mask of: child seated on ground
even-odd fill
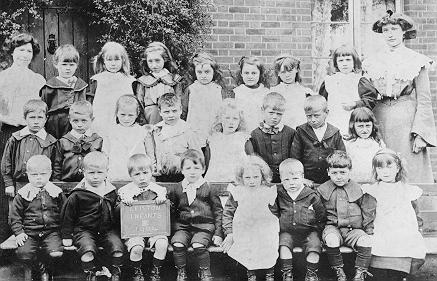
[[[271,92],[264,97],[262,107],[261,106],[263,120],[260,124],[259,127],[252,131],[251,136],[251,140],[254,152],[260,156],[266,161],[273,173],[272,179],[272,183],[280,183],[279,170],[279,164],[284,160],[291,157],[292,142],[295,134],[295,130],[286,125],[281,122],[285,109],[286,99],[280,94],[275,92]]]
[[[313,181],[319,184],[323,183],[328,180],[326,157],[335,150],[341,150],[345,151],[345,147],[339,129],[325,122],[329,111],[327,105],[326,99],[319,95],[316,95],[307,97],[304,104],[304,108],[307,119],[307,123],[301,125],[296,128],[296,133],[293,142],[291,155],[302,162],[304,166],[305,178]]]
[[[47,106],[43,101],[34,99],[27,102],[24,106],[24,118],[27,126],[11,135],[6,145],[1,162],[1,172],[6,189],[5,190],[6,195],[13,197],[15,194],[15,182],[28,182],[26,170],[26,163],[33,155],[46,155],[52,162],[52,168],[55,170],[57,158],[57,144],[56,139],[45,131],[44,126],[47,119]]]
[[[159,113],[163,120],[155,125],[151,133],[155,144],[155,160],[157,172],[156,181],[159,182],[178,182],[182,180],[183,176],[180,171],[179,167],[180,163],[180,155],[188,149],[201,149],[199,141],[189,126],[185,121],[180,119],[180,117],[182,112],[181,101],[177,95],[170,93],[159,96],[158,103]]]
[[[194,250],[194,254],[199,268],[199,279],[202,281],[209,281],[213,280],[210,269],[210,258],[208,247],[211,243],[218,246],[222,243],[222,216],[223,210],[218,193],[206,182],[202,176],[205,170],[204,156],[200,151],[189,149],[181,155],[181,171],[184,176],[184,180],[169,190],[168,196],[171,202],[172,209],[171,210],[172,234],[171,243],[173,247],[174,262],[177,269],[177,281],[188,281],[186,272],[187,256],[187,248],[192,246]]]
[[[285,160],[279,165],[279,169],[282,185],[278,185],[278,194],[275,204],[271,209],[273,213],[279,217],[280,230],[279,239],[279,254],[281,270],[283,275],[283,281],[293,281],[293,275],[292,268],[293,260],[293,247],[298,246],[303,247],[306,259],[307,268],[305,281],[319,281],[317,271],[322,247],[320,235],[326,221],[326,211],[318,193],[314,190],[304,185],[304,169],[302,163],[298,160],[289,158]]]
[[[60,258],[63,253],[62,243],[60,233],[60,217],[61,209],[66,198],[61,189],[49,181],[52,169],[50,159],[43,155],[34,155],[26,162],[26,169],[29,183],[19,189],[12,203],[9,216],[11,228],[16,237],[18,247],[16,252],[18,259],[35,269],[38,264],[37,259],[37,255],[40,248],[43,250],[43,259],[39,266],[41,276],[41,280],[48,281],[54,269],[53,266],[54,259]],[[36,281],[36,277],[31,279]]]
[[[327,224],[324,229],[322,234],[322,238],[325,245],[329,264],[335,270],[338,281],[347,281],[346,276],[343,270],[343,261],[340,249],[341,244],[354,248],[356,252],[354,281],[364,281],[370,263],[371,253],[371,237],[364,232],[362,211],[369,209],[363,202],[363,193],[359,184],[350,179],[350,175],[352,167],[352,161],[345,151],[335,151],[327,157],[328,169],[328,173],[331,179],[318,187],[318,191],[325,206],[327,213]]]
[[[135,201],[154,200],[156,204],[161,204],[165,202],[167,192],[166,188],[156,184],[152,180],[153,162],[149,157],[143,154],[135,154],[128,158],[127,166],[128,172],[132,180],[132,182],[120,188],[118,192],[121,202],[129,206]],[[141,267],[142,255],[147,241],[149,247],[154,247],[155,251],[153,255],[153,266],[150,275],[150,281],[161,281],[160,275],[161,269],[167,252],[168,244],[168,238],[164,235],[156,235],[151,237],[132,237],[125,240],[125,244],[129,253],[129,260],[134,272],[132,280],[137,281],[145,280]]]
[[[102,246],[105,252],[110,258],[111,281],[119,281],[123,256],[124,246],[120,238],[119,231],[119,225],[115,215],[117,204],[117,193],[115,187],[107,180],[108,166],[108,157],[102,152],[94,151],[86,155],[83,162],[84,168],[84,178],[71,192],[66,202],[63,207],[61,215],[62,221],[61,233],[62,237],[62,244],[68,247],[74,244],[78,249],[77,251],[80,257],[83,269],[87,276],[87,280],[96,281],[96,261],[98,246]]]
[[[93,111],[91,103],[87,101],[78,101],[71,105],[69,113],[69,121],[71,124],[72,130],[59,139],[58,143],[59,155],[59,164],[62,165],[60,170],[55,171],[61,174],[54,177],[67,182],[78,182],[82,180],[84,176],[83,158],[91,151],[101,151],[103,140],[99,135],[91,131],[90,129],[93,119]]]

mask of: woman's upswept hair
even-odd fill
[[[262,185],[266,185],[270,184],[272,177],[272,172],[270,168],[266,162],[260,157],[255,155],[248,155],[236,168],[236,183],[240,185],[243,185],[243,175],[245,170],[249,167],[255,167],[259,169],[261,174],[261,183]]]
[[[175,74],[177,73],[178,67],[170,51],[166,45],[160,42],[155,41],[149,44],[141,55],[140,68],[141,74],[145,75],[149,74],[150,70],[150,69],[147,63],[147,57],[149,53],[154,52],[159,52],[164,61],[164,68],[168,70],[170,73]]]
[[[370,135],[370,137],[374,139],[377,143],[381,144],[381,138],[379,130],[378,123],[375,116],[371,110],[365,107],[361,107],[354,109],[351,114],[349,122],[349,135],[346,140],[356,140],[358,137],[357,133],[355,129],[354,124],[357,122],[372,122],[373,126],[372,127],[372,131]]]
[[[246,122],[244,116],[243,110],[238,106],[234,98],[228,98],[223,100],[222,104],[219,109],[215,117],[215,119],[212,125],[210,134],[213,134],[219,132],[223,132],[222,117],[228,110],[233,110],[238,111],[240,119],[240,122],[238,127],[236,131],[246,131]]]
[[[199,65],[209,64],[213,70],[214,74],[213,75],[212,81],[213,81],[223,87],[224,87],[223,74],[217,62],[209,53],[203,52],[199,52],[194,54],[192,58],[190,59],[189,70],[189,75],[191,76],[191,80],[194,81],[197,79],[195,69],[196,66]]]
[[[3,45],[3,50],[7,53],[11,55],[15,49],[16,48],[23,45],[30,43],[32,47],[33,53],[33,55],[32,60],[37,55],[40,53],[40,45],[35,37],[34,38],[31,34],[25,33],[14,34],[10,39],[5,40],[5,41]]]
[[[104,44],[101,50],[98,55],[94,58],[93,67],[95,73],[100,73],[106,71],[106,68],[104,62],[106,55],[111,55],[117,58],[121,58],[122,62],[122,66],[120,72],[126,75],[130,75],[130,62],[128,54],[125,48],[119,43],[110,41]]]
[[[245,84],[244,83],[242,76],[242,70],[244,65],[247,64],[253,65],[257,67],[260,73],[258,84],[262,84],[266,87],[270,87],[269,79],[269,75],[268,71],[261,60],[259,58],[255,57],[249,57],[243,56],[240,60],[238,64],[239,68],[237,72],[236,78],[237,82],[236,80],[237,85]]]
[[[400,154],[390,149],[385,148],[379,150],[375,155],[372,160],[372,175],[375,181],[380,181],[376,172],[376,168],[385,167],[393,163],[396,164],[399,170],[395,178],[395,181],[398,182],[398,181],[405,182],[407,181],[407,173],[405,160],[400,156]]]

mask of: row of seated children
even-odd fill
[[[144,280],[141,262],[146,243],[155,249],[150,276],[151,280],[161,280],[160,273],[167,252],[168,238],[162,235],[147,238],[135,237],[122,241],[119,235],[120,228],[118,219],[119,201],[129,206],[136,200],[155,200],[156,204],[162,204],[168,198],[171,203],[171,215],[173,256],[177,272],[176,281],[186,281],[187,247],[192,246],[198,263],[200,281],[212,280],[208,247],[212,244],[222,246],[224,252],[247,268],[247,280],[256,281],[256,270],[266,269],[265,277],[267,281],[274,281],[274,267],[279,257],[283,281],[293,281],[293,246],[303,246],[307,264],[306,281],[316,281],[319,261],[323,242],[327,250],[328,261],[335,272],[339,281],[347,281],[343,268],[343,262],[339,247],[344,243],[357,251],[353,281],[363,281],[371,264],[375,280],[403,280],[408,273],[423,264],[425,253],[424,243],[419,230],[412,202],[422,194],[419,188],[405,183],[405,169],[399,156],[391,150],[383,149],[373,157],[373,167],[376,183],[361,186],[350,179],[351,159],[345,152],[336,150],[327,159],[329,180],[314,190],[305,185],[303,164],[295,159],[286,159],[280,165],[281,186],[269,186],[272,174],[267,164],[259,156],[248,156],[237,168],[235,174],[237,186],[229,186],[230,195],[223,210],[219,196],[202,177],[205,170],[205,164],[202,152],[188,149],[181,157],[181,167],[184,179],[175,186],[167,190],[152,181],[153,162],[145,154],[136,154],[130,157],[127,166],[132,182],[117,190],[108,180],[108,161],[106,155],[100,152],[90,152],[84,159],[85,178],[72,191],[67,200],[60,188],[50,182],[51,162],[45,155],[32,156],[26,163],[29,183],[19,190],[14,199],[10,212],[10,222],[18,243],[17,256],[31,267],[38,263],[37,250],[42,247],[42,277],[47,281],[53,260],[62,256],[62,246],[76,245],[87,280],[96,280],[97,260],[97,247],[102,246],[110,259],[111,280],[120,280],[121,266],[126,247],[129,254],[129,264],[134,270],[133,280]]]

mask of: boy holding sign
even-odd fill
[[[153,164],[150,158],[143,154],[133,154],[128,160],[128,172],[132,180],[132,182],[120,188],[118,192],[120,198],[123,203],[130,206],[135,201],[154,200],[158,204],[163,204],[166,200],[167,189],[152,182],[152,168]],[[150,276],[150,281],[157,281],[161,280],[160,275],[161,268],[167,253],[168,241],[166,235],[156,235],[148,238],[136,237],[128,238],[125,243],[129,253],[130,263],[134,270],[134,275],[132,280],[137,281],[143,281],[144,277],[141,268],[142,255],[145,245],[145,239],[148,239],[148,243],[150,247],[155,247],[153,259],[153,265]]]

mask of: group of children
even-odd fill
[[[18,258],[34,264],[38,247],[42,245],[48,258],[40,273],[46,278],[50,261],[62,255],[62,246],[76,245],[88,280],[95,280],[99,244],[110,257],[112,280],[118,280],[126,246],[135,281],[144,280],[140,262],[146,243],[155,249],[150,279],[158,281],[169,243],[167,236],[136,237],[123,241],[119,237],[118,203],[129,205],[136,200],[153,200],[160,205],[168,198],[171,203],[172,235],[171,240],[178,281],[186,280],[187,248],[192,247],[199,266],[199,278],[203,281],[212,280],[208,248],[212,244],[220,246],[234,259],[247,268],[248,280],[256,280],[256,269],[266,269],[266,281],[274,280],[274,266],[279,256],[284,281],[293,280],[292,268],[293,246],[304,246],[307,265],[306,281],[318,280],[317,273],[322,244],[326,247],[329,262],[340,281],[346,280],[339,246],[345,244],[357,250],[354,281],[365,280],[373,253],[379,257],[407,257],[423,259],[424,253],[412,203],[421,195],[421,189],[405,184],[404,167],[398,155],[390,150],[381,150],[385,146],[379,135],[372,109],[378,93],[369,82],[354,71],[360,68],[358,56],[353,49],[342,47],[333,55],[336,73],[326,80],[318,96],[301,85],[299,60],[289,56],[278,57],[273,65],[279,84],[268,90],[265,65],[256,57],[244,57],[239,61],[238,86],[228,95],[224,89],[218,64],[211,55],[201,52],[193,56],[190,73],[195,81],[184,90],[171,53],[163,43],[153,42],[145,49],[141,63],[142,76],[137,79],[130,76],[130,64],[125,48],[114,41],[104,45],[95,62],[95,73],[89,85],[74,75],[80,56],[72,45],[59,46],[53,58],[59,76],[49,79],[40,92],[41,100],[29,100],[24,107],[24,116],[27,126],[12,135],[7,144],[1,162],[1,170],[8,195],[15,196],[10,212],[11,227],[17,238]],[[229,186],[230,195],[223,209],[218,193],[207,182],[234,182],[237,186]],[[60,188],[48,180],[79,182],[66,199]],[[110,181],[133,181],[117,191]],[[167,191],[155,182],[179,182]],[[402,269],[398,269],[391,280],[403,280]],[[29,182],[15,194],[14,183]],[[400,221],[399,211],[408,216],[408,225]],[[372,185],[361,186],[355,182],[377,181]],[[384,224],[391,223],[390,234]],[[376,276],[388,273],[382,269]],[[401,247],[393,241],[403,241]],[[310,186],[320,184],[316,190]]]

